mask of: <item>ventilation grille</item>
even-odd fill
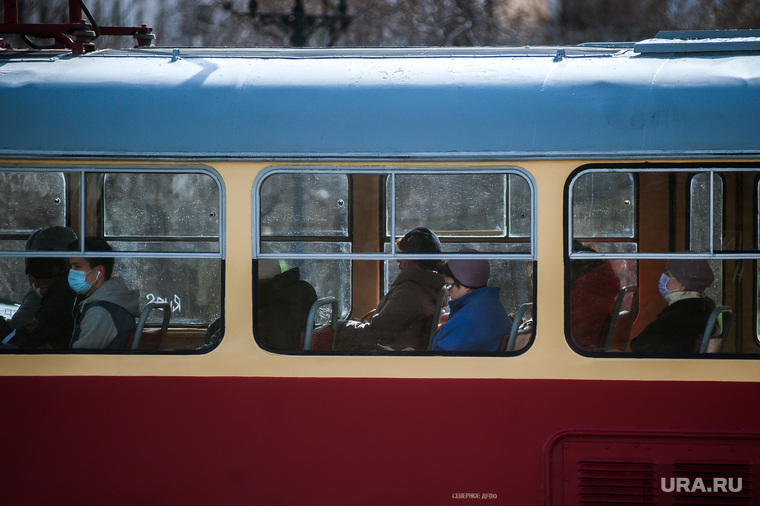
[[[727,462],[723,463],[707,462],[676,462],[673,467],[673,476],[687,478],[691,487],[689,492],[676,489],[672,494],[672,505],[677,506],[753,506],[753,480],[752,465],[745,463],[737,463]],[[666,487],[671,488],[672,486],[669,482]]]
[[[754,490],[760,481],[760,434],[721,434],[654,432],[590,432],[573,431],[556,438],[547,447],[545,454],[547,464],[546,501],[547,506],[651,505],[664,506],[760,506],[760,490]]]
[[[657,484],[655,466],[654,462],[624,462],[589,460],[579,460],[577,473],[578,483],[578,505],[585,505],[652,505],[656,504]]]

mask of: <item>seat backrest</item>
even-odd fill
[[[504,351],[509,352],[514,351],[515,343],[519,332],[519,328],[525,315],[528,311],[532,311],[533,305],[531,302],[527,302],[520,305],[512,323],[511,331],[505,334],[499,347],[499,351],[504,352]]]
[[[338,323],[339,309],[338,303],[336,298],[332,296],[317,299],[311,306],[307,319],[303,345],[304,350],[312,350],[312,341],[316,317],[319,308],[323,305],[330,304],[332,309],[331,316],[331,325],[333,333],[337,330]],[[334,346],[334,338],[331,346]]]
[[[131,344],[127,347],[131,349],[137,349],[141,348],[141,342],[143,339],[143,334],[151,333],[151,343],[144,343],[142,348],[161,348],[163,344],[163,340],[167,332],[169,322],[171,315],[171,308],[169,302],[149,302],[145,307],[142,312],[135,331],[134,336],[131,340]],[[153,309],[163,309],[163,317],[160,335],[156,335],[157,331],[143,331],[150,313]]]
[[[447,295],[447,290],[445,286],[440,289],[437,297],[435,309],[432,317],[430,331],[429,333],[428,350],[432,350],[432,344],[434,336],[438,330],[438,325],[440,321],[441,312]]]
[[[222,317],[217,318],[207,327],[204,338],[204,346],[209,347],[215,345],[220,339],[222,335],[224,325]]]
[[[732,320],[732,311],[730,307],[725,305],[715,307],[708,318],[703,334],[702,333],[699,349],[699,353],[707,353],[710,340],[713,336],[713,331],[719,315],[723,314],[722,328],[720,333],[721,345],[725,342],[727,336],[730,329],[730,325]]]
[[[603,336],[604,340],[602,350],[607,351],[613,350],[613,346],[621,351],[625,351],[629,340],[631,331],[633,324],[637,317],[639,308],[639,293],[638,286],[633,285],[622,288],[618,294],[614,308],[605,327],[607,334]],[[626,295],[632,293],[631,307],[630,311],[623,310],[623,305]]]

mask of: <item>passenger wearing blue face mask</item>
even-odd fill
[[[674,259],[667,262],[666,271],[659,279],[659,291],[669,305],[637,336],[631,342],[631,350],[635,352],[664,353],[688,353],[694,351],[697,341],[704,330],[708,318],[716,304],[704,293],[714,281],[714,275],[707,261],[703,259]]]
[[[131,332],[136,328],[135,319],[139,315],[138,290],[129,289],[123,279],[112,276],[114,258],[73,257],[69,259],[70,267],[68,278],[69,285],[78,295],[78,301],[75,307],[75,326],[70,347],[90,349],[125,348]],[[106,241],[98,238],[85,238],[85,251],[113,251]],[[70,249],[79,250],[79,242],[71,244]]]

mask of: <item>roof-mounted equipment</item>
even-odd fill
[[[94,42],[100,35],[123,36],[133,36],[136,41],[136,47],[145,47],[153,45],[156,36],[152,33],[152,28],[145,25],[139,27],[103,26],[98,25],[82,0],[68,0],[69,6],[69,23],[19,23],[18,16],[18,4],[20,0],[3,0],[4,12],[4,18],[0,26],[0,33],[21,35],[23,40],[33,49],[69,49],[74,54],[81,54],[96,50]],[[30,37],[55,39],[55,43],[50,46],[41,46],[33,42]],[[88,22],[84,20],[83,13],[86,17]],[[0,46],[2,46],[2,39],[0,39]]]

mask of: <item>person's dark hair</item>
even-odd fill
[[[401,252],[408,253],[441,253],[441,244],[435,233],[425,227],[416,227],[401,238],[396,239],[396,245]],[[423,259],[419,260],[414,260],[417,265],[427,270],[435,270],[439,265],[440,261],[432,259]]]
[[[104,239],[96,237],[86,237],[84,241],[84,248],[85,252],[90,252],[97,251],[108,252],[113,251],[111,247]],[[86,257],[87,260],[92,268],[103,266],[105,269],[105,279],[110,279],[112,275],[114,263],[114,258],[110,257]],[[68,249],[71,251],[79,251],[79,241],[75,241],[70,244]]]

